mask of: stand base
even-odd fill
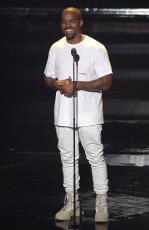
[[[55,223],[56,227],[63,228],[61,229],[75,230],[80,230],[81,228],[80,219],[79,222],[77,217],[76,222],[75,224],[73,219],[66,221],[56,221]]]
[[[72,220],[70,222],[69,228],[67,229],[74,230],[80,230],[81,228],[81,221],[80,217],[76,217],[75,222],[74,221],[73,217]]]
[[[70,225],[68,229],[71,230],[80,230],[82,228],[80,226],[72,224],[73,225]]]
[[[72,226],[67,229],[69,230],[80,230],[80,228],[73,226],[75,227]]]

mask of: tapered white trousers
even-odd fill
[[[94,126],[89,126],[77,128],[75,131],[75,171],[76,175],[75,176],[76,190],[78,190],[80,186],[79,183],[80,179],[79,170],[79,141],[80,141],[82,145],[85,152],[86,157],[91,167],[93,183],[93,188],[96,194],[100,194],[107,193],[108,189],[108,183],[107,168],[105,160],[103,154],[103,145],[101,142],[101,134],[102,126],[100,125],[92,125]],[[74,137],[73,128],[69,127],[64,127],[56,126],[56,130],[58,141],[58,150],[59,148],[62,163],[63,179],[63,185],[65,189],[66,193],[69,192],[73,192],[74,184],[73,168],[74,166],[74,155],[73,151]]]

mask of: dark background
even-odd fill
[[[149,12],[147,11],[148,1],[70,1],[54,1],[1,1],[0,6],[0,26],[1,30],[0,41],[0,82],[0,103],[1,107],[0,122],[1,145],[3,149],[27,150],[36,151],[52,151],[56,147],[55,132],[53,125],[53,108],[55,95],[54,91],[45,89],[42,84],[42,78],[50,45],[62,36],[59,24],[61,8],[71,5],[81,7],[85,23],[84,24],[83,32],[104,43],[108,50],[113,69],[113,86],[111,90],[104,94],[104,106],[105,122],[103,136],[104,143],[116,142],[118,137],[120,143],[130,144],[141,144],[148,141],[147,139],[148,129],[143,134],[135,131],[143,128],[140,123],[134,127],[131,123],[124,129],[123,122],[148,121],[149,111],[148,107],[149,95],[148,85],[149,77],[148,59],[149,57]],[[139,11],[144,8],[144,15]],[[139,10],[132,13],[131,9]],[[112,7],[116,11],[111,11]],[[132,134],[128,138],[128,133]],[[135,136],[135,143],[133,142]]]
[[[114,0],[89,0],[85,1],[75,0],[57,0],[53,1],[49,0],[41,0],[43,1],[37,0],[38,1],[28,0],[25,1],[21,0],[4,0],[6,1],[1,1],[0,5],[2,6],[19,7],[60,7],[65,7],[69,5],[74,5],[78,7],[110,7],[123,8],[121,7],[127,8],[131,7],[136,8],[134,7],[140,8],[144,8],[149,6],[149,4],[147,0],[137,0],[139,1],[134,0],[128,1],[130,0],[112,1]]]

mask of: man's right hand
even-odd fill
[[[68,97],[71,97],[73,94],[73,89],[74,91],[73,87],[73,83],[71,79],[72,78],[67,78],[69,79],[62,80],[58,80],[56,81],[58,89],[60,90],[61,94],[63,94]]]

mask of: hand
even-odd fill
[[[64,85],[65,81],[66,80],[56,80],[56,84],[57,86],[61,86]]]
[[[73,95],[74,88],[73,83],[70,77],[69,78],[64,80],[64,83],[61,87],[60,92],[65,95],[65,96],[70,97]]]

